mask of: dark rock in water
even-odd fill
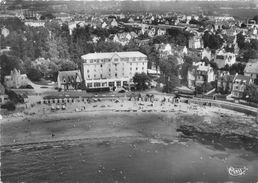
[[[183,133],[183,135],[193,138],[197,140],[201,143],[207,145],[212,145],[217,149],[222,150],[226,149],[224,147],[235,149],[244,148],[251,151],[258,152],[258,138],[251,136],[244,135],[231,132],[222,132],[222,129],[220,133],[218,131],[220,130],[214,130],[215,132],[214,133],[205,131],[204,128],[201,129],[194,126],[186,125],[182,125],[176,130]]]
[[[194,126],[185,125],[181,125],[176,131],[181,132],[185,135],[188,136],[192,136],[195,131],[196,133],[196,130]]]
[[[103,142],[99,142],[98,141],[97,146],[110,146],[111,145],[110,141],[101,141]]]

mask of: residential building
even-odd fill
[[[44,21],[36,20],[27,20],[23,23],[27,26],[34,27],[44,27],[45,26],[45,22]]]
[[[137,51],[133,52],[116,52],[96,53],[92,53],[84,55],[81,57],[84,62],[83,65],[83,72],[85,83],[88,88],[111,88],[109,89],[120,88],[129,84],[136,72],[137,73],[142,73],[142,72],[147,74],[147,56],[140,52]]]
[[[203,48],[203,41],[201,36],[194,36],[190,37],[190,38],[188,42],[188,44],[189,48],[196,49]]]
[[[118,21],[117,23],[116,19],[115,20],[114,18],[110,24],[111,27],[117,27],[118,25]]]
[[[31,82],[28,78],[26,74],[21,74],[19,70],[15,69],[12,72],[11,70],[11,74],[7,76],[5,76],[4,81],[5,86],[8,88],[20,88],[21,86],[25,86],[30,84]]]
[[[219,51],[216,55],[214,61],[217,64],[219,69],[226,67],[224,66],[226,65],[230,66],[234,64],[235,62],[236,64],[236,55],[233,53],[229,52]]]
[[[244,71],[244,76],[248,76],[252,78],[254,82],[254,84],[258,85],[258,59],[250,59],[248,63],[247,63],[245,68]]]
[[[205,82],[209,83],[213,81],[215,81],[215,74],[213,68],[209,65],[205,65],[205,63],[203,62],[198,62],[196,65],[198,66],[196,70],[196,85],[200,85],[199,86],[205,83]]]
[[[213,68],[209,65],[205,65],[205,63],[203,62],[196,62],[198,63],[194,63],[192,67],[188,69],[187,79],[188,81],[188,87],[191,88],[195,88],[195,86],[200,86],[205,83],[209,83],[213,81],[215,81],[215,74]]]
[[[201,54],[202,55],[201,58],[204,59],[206,57],[210,62],[212,59],[212,55],[211,50],[207,47],[204,49],[203,50]]]
[[[236,74],[234,78],[233,83],[231,95],[232,98],[238,99],[242,99],[244,96],[246,89],[247,86],[253,83],[252,80],[253,79],[249,76],[247,76]]]
[[[72,21],[74,22],[69,22],[68,25],[69,30],[69,34],[72,35],[73,30],[77,27],[84,27],[86,25],[85,21]]]
[[[165,44],[163,43],[157,46],[159,47],[158,50],[161,58],[162,57],[169,57],[167,56],[172,55],[172,48],[170,44]]]
[[[166,34],[166,29],[160,28],[158,28],[157,32],[157,36],[161,36]]]
[[[148,36],[150,37],[154,37],[156,33],[156,29],[154,27],[149,30],[148,31]]]
[[[82,81],[81,73],[80,70],[74,70],[70,71],[60,71],[59,70],[57,79],[58,87],[59,88],[61,88],[63,90],[77,90],[79,86],[79,85]]]
[[[228,74],[224,74],[219,76],[217,79],[217,92],[224,93],[224,94],[226,93],[230,93],[232,90],[233,82],[235,75],[229,75],[229,72]]]
[[[115,42],[119,43],[123,46],[127,45],[131,40],[137,37],[137,34],[133,32],[124,32],[122,33],[118,33],[114,35],[113,36],[112,41]]]

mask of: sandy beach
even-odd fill
[[[252,133],[255,137],[258,133],[255,133],[258,128],[254,117],[248,116],[242,113],[216,107],[201,106],[183,103],[174,103],[170,102],[168,97],[166,102],[161,102],[161,99],[153,102],[133,101],[129,101],[124,99],[102,100],[91,102],[75,102],[70,104],[66,104],[66,109],[51,111],[51,106],[57,106],[57,104],[44,104],[36,105],[26,110],[21,114],[10,116],[5,116],[1,123],[1,146],[9,146],[21,144],[36,143],[67,140],[86,139],[128,137],[136,137],[149,138],[153,137],[160,138],[167,138],[180,135],[177,131],[182,125],[191,125],[199,127],[205,127],[206,133],[223,130],[223,133],[230,132],[245,134],[246,135]],[[234,128],[230,129],[233,124]]]

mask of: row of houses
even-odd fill
[[[215,81],[216,81],[216,86],[217,92],[225,94],[231,94],[231,97],[240,99],[244,97],[248,85],[254,85],[258,86],[258,60],[256,59],[250,59],[250,60],[247,64],[244,70],[244,75],[239,74],[237,73],[234,75],[230,75],[228,71],[223,71],[219,70],[217,74],[215,73],[213,69],[210,65],[203,62],[194,63],[192,67],[188,69],[188,78],[187,76],[188,83],[188,87],[193,89],[197,86],[201,86],[205,83],[209,83]]]

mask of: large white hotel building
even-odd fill
[[[133,52],[117,52],[95,53],[90,53],[82,56],[83,64],[83,72],[85,83],[88,88],[104,88],[108,87],[113,88],[113,87],[120,88],[128,84],[136,73],[141,73],[143,72],[147,74],[147,56],[140,52],[135,51]]]

